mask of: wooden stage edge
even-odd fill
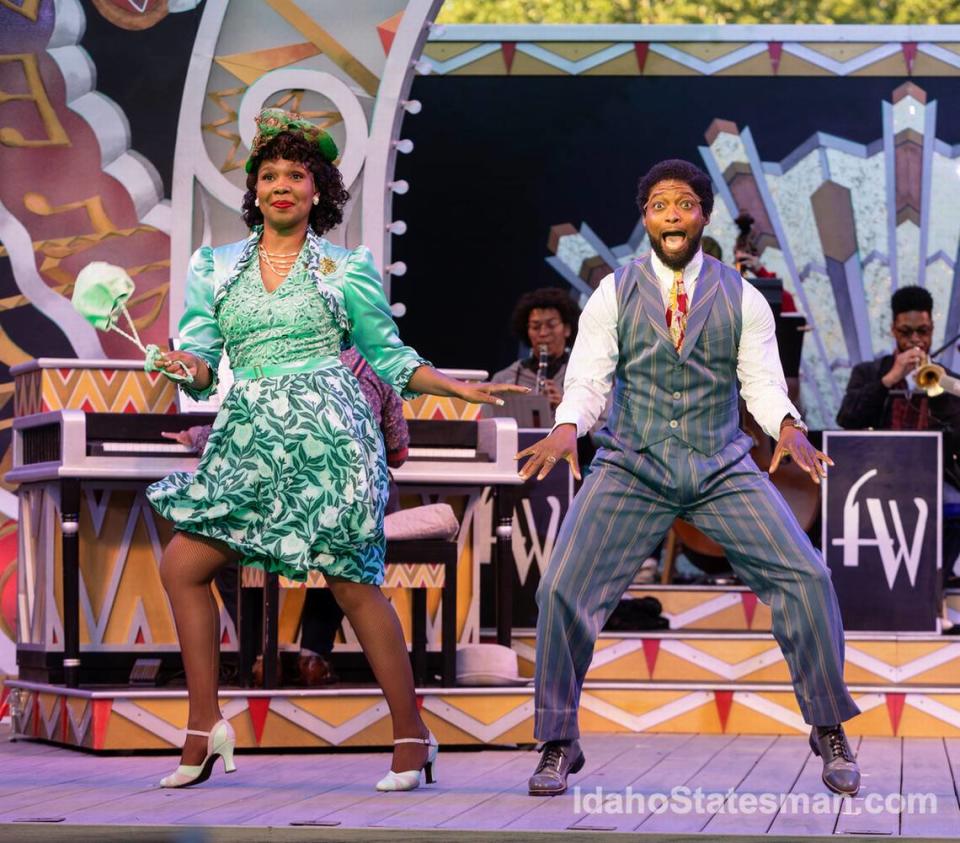
[[[441,745],[437,769],[438,782],[407,793],[378,793],[373,786],[389,764],[388,752],[295,756],[261,753],[238,755],[236,774],[224,775],[219,764],[210,780],[195,788],[164,791],[157,783],[177,762],[171,757],[103,757],[30,741],[12,740],[7,729],[0,729],[0,841],[53,841],[203,843],[210,841],[535,841],[641,840],[646,841],[802,841],[841,834],[844,840],[955,840],[960,821],[957,787],[960,770],[960,739],[863,737],[851,740],[865,773],[861,793],[853,800],[829,795],[820,779],[822,763],[810,753],[805,736],[780,736],[652,734],[635,735],[585,734],[581,740],[587,763],[562,797],[537,798],[527,795],[527,781],[539,758],[533,749],[461,751]]]
[[[425,829],[382,830],[371,828],[347,829],[318,826],[251,829],[232,826],[205,827],[199,830],[188,826],[125,826],[95,825],[88,826],[32,825],[18,824],[0,825],[0,843],[128,843],[134,836],[138,843],[318,843],[421,843],[426,840],[441,843],[531,843],[561,840],[565,843],[594,843],[631,840],[641,843],[702,843],[706,839],[721,839],[728,843],[770,843],[772,838],[778,843],[809,843],[821,835],[778,836],[773,838],[767,835],[726,835],[722,838],[710,838],[700,834],[663,834],[636,832],[615,832],[599,830],[579,831],[568,830],[540,832],[488,831],[460,829],[454,834],[443,830]],[[945,836],[896,837],[897,843],[927,843],[952,839]],[[877,834],[854,835],[843,834],[843,843],[877,843]]]

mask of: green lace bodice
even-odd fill
[[[340,351],[340,329],[319,293],[315,282],[306,270],[303,252],[282,285],[271,293],[264,288],[258,260],[251,260],[226,295],[219,308],[220,326],[224,338],[226,351],[233,365],[239,367],[284,363],[326,356],[336,357]]]

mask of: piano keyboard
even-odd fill
[[[102,453],[115,455],[124,454],[151,453],[166,454],[193,454],[194,450],[190,447],[179,443],[135,442],[105,442],[99,443],[99,449]]]
[[[411,459],[438,459],[443,460],[448,459],[477,460],[477,453],[476,449],[470,448],[449,448],[427,447],[409,447],[407,456]]]
[[[155,480],[174,472],[194,470],[199,456],[190,447],[164,438],[162,433],[183,431],[192,426],[213,422],[212,414],[177,415],[129,413],[86,413],[82,410],[66,409],[15,418],[13,424],[13,468],[7,475],[8,482],[30,482],[58,478]]]
[[[8,482],[31,482],[64,477],[154,480],[173,472],[195,470],[198,456],[189,447],[163,438],[162,434],[213,421],[214,415],[178,415],[86,413],[80,410],[61,410],[16,418],[13,423],[13,467],[6,477]],[[518,439],[516,421],[508,418],[482,418],[475,421],[457,420],[409,420],[411,443],[406,463],[391,473],[399,484],[489,485],[521,483],[514,458]]]
[[[408,459],[402,466],[391,471],[394,480],[401,485],[479,485],[502,484],[515,485],[520,483],[514,456],[517,450],[518,434],[515,420],[506,418],[482,418],[474,421],[460,420],[408,420],[411,442]]]

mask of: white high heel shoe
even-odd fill
[[[431,784],[435,782],[435,767],[439,747],[435,737],[430,731],[427,738],[403,738],[394,740],[394,745],[409,743],[422,744],[428,746],[428,752],[423,768],[400,772],[388,771],[387,775],[376,784],[376,789],[383,792],[394,791],[409,791],[417,788],[422,784],[421,772],[425,773],[426,783]]]
[[[204,782],[210,777],[216,760],[218,756],[223,759],[225,772],[230,774],[236,770],[233,758],[236,741],[235,733],[229,722],[221,718],[209,732],[187,729],[186,735],[207,736],[207,755],[201,765],[179,765],[173,773],[161,779],[160,786],[164,788],[180,788]]]

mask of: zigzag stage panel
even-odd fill
[[[630,587],[629,596],[633,598],[652,597],[658,600],[662,607],[662,615],[669,620],[671,630],[732,631],[745,631],[762,632],[771,630],[771,611],[745,586],[700,586],[644,585]],[[960,590],[953,589],[945,591],[944,604],[944,617],[955,625],[960,624]]]
[[[598,641],[587,677],[587,682],[700,682],[709,685],[720,682],[745,683],[790,683],[790,676],[779,646],[770,633],[715,633],[648,632],[644,633],[603,633]],[[953,685],[960,674],[960,639],[934,635],[903,635],[847,633],[845,677],[849,685],[865,684],[892,685],[920,688],[935,685]],[[535,642],[533,631],[516,631],[513,646],[518,655],[521,675],[533,677]]]
[[[804,734],[808,729],[801,718],[789,684],[587,682],[581,699],[580,726],[584,732],[641,732],[776,734]],[[186,691],[76,690],[18,680],[8,680],[9,706],[16,735],[98,752],[177,749],[181,746],[188,713]],[[221,709],[237,731],[238,746],[244,749],[317,749],[388,746],[393,736],[385,699],[375,688],[342,688],[338,689],[274,691],[222,690]],[[533,743],[533,689],[527,688],[440,688],[417,691],[425,720],[442,745],[510,745]],[[848,734],[879,736],[960,737],[960,690],[955,686],[852,686],[851,691],[863,713],[846,724]]]

